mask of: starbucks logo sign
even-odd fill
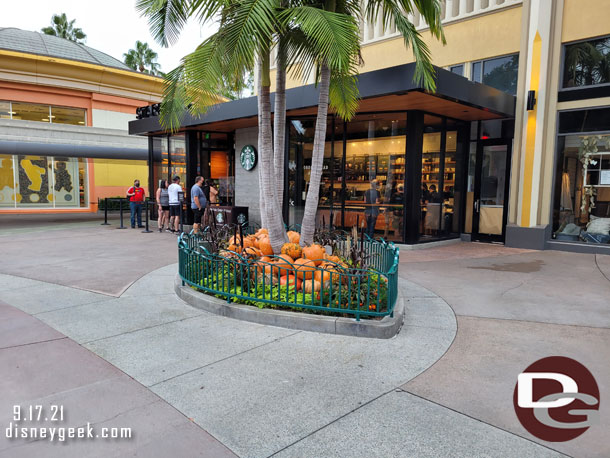
[[[224,221],[224,216],[223,212],[217,212],[216,215],[216,221],[219,223],[223,223]]]
[[[240,162],[243,168],[248,171],[252,170],[255,166],[257,161],[257,153],[255,147],[251,145],[246,145],[241,149],[240,158]]]
[[[241,213],[237,216],[237,220],[239,224],[244,224],[246,222],[246,218],[245,214]]]

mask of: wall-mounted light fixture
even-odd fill
[[[532,111],[534,108],[536,104],[536,94],[534,90],[530,90],[529,92],[528,90],[527,103],[527,111]]]

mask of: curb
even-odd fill
[[[357,321],[351,318],[336,317],[308,314],[272,309],[264,309],[244,304],[233,303],[196,291],[187,285],[183,286],[180,276],[176,275],[174,283],[174,289],[177,295],[188,304],[194,307],[217,315],[260,324],[307,331],[350,336],[384,339],[389,339],[398,334],[403,324],[405,305],[400,286],[398,290],[398,296],[393,317],[387,316],[380,320],[365,320]]]

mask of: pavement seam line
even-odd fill
[[[44,311],[39,312],[30,314],[32,316],[37,317],[44,314],[51,313],[58,311],[85,306],[107,302],[109,302],[119,298],[106,298],[97,300],[81,304],[77,304]],[[21,309],[22,310],[25,312],[25,310]]]
[[[492,317],[472,315],[461,315],[455,315],[457,316],[467,318],[481,319],[503,321],[509,321],[523,323],[540,324],[544,325],[583,328],[599,330],[605,330],[610,329],[610,327],[600,326],[579,325],[550,322],[537,321],[517,319],[507,318]]]
[[[69,338],[66,336],[63,337],[59,337],[54,339],[50,339],[41,341],[33,342],[22,344],[5,347],[0,347],[0,350],[4,350],[21,347],[51,342],[52,342]]]
[[[84,291],[109,297],[110,298],[116,298],[121,297],[113,294],[82,288],[75,286],[69,286],[58,283],[51,282],[40,280],[30,278],[18,275],[2,273],[0,271],[0,275],[6,275],[4,276],[19,278],[38,282],[56,286]],[[32,285],[24,287],[24,288],[31,287]],[[23,289],[21,288],[15,288],[18,289]]]
[[[603,277],[607,279],[610,283],[610,278],[604,273],[599,265],[598,260],[598,254],[595,254],[594,257],[594,261],[596,265],[597,268]]]
[[[349,411],[332,420],[293,442],[287,445],[267,456],[267,458],[270,458],[293,446],[307,438],[313,435],[329,426],[355,412],[361,408],[373,402],[390,393],[395,391],[400,388],[392,388],[385,392],[384,392]]]
[[[175,320],[165,322],[154,325],[149,326],[136,329],[135,330],[127,331],[117,334],[103,337],[84,342],[78,343],[81,345],[86,345],[104,340],[113,338],[128,334],[136,333],[137,332],[150,329],[169,324],[185,321],[190,319],[197,318],[205,314],[205,311],[196,315]]]
[[[205,368],[210,366],[216,364],[257,349],[262,347],[279,341],[293,336],[302,332],[304,332],[299,330],[293,333],[273,339],[270,341],[250,348],[209,363],[199,367],[171,377],[167,379],[163,380],[147,386],[149,388],[165,383],[172,380]]]
[[[402,388],[398,388],[397,391],[401,391],[436,405],[440,407],[454,412],[460,415],[464,416],[481,423],[489,426],[493,428],[498,429],[507,433],[514,436],[532,443],[545,448],[559,454],[571,458],[575,458],[571,455],[569,455],[554,449],[549,446],[537,442],[529,438],[525,437],[513,432],[492,424],[480,419],[437,402]]]

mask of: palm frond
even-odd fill
[[[359,105],[359,91],[357,83],[356,76],[347,74],[349,75],[331,75],[329,94],[329,102],[330,106],[339,116],[345,120],[350,120],[357,112]]]

